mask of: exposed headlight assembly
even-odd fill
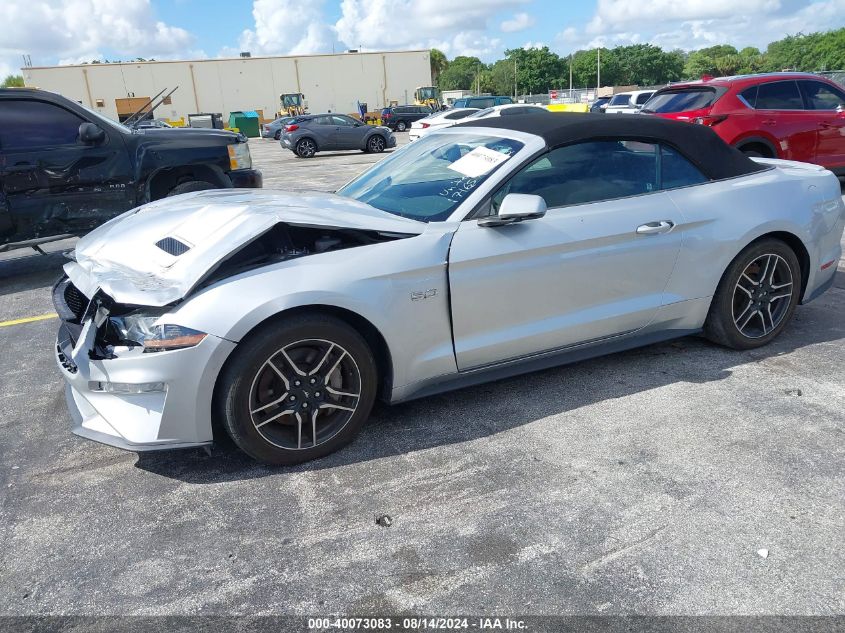
[[[238,142],[233,144],[227,145],[230,162],[230,168],[233,170],[244,169],[248,169],[252,167],[250,151],[247,142]]]
[[[128,343],[143,346],[143,353],[157,352],[181,349],[197,346],[208,334],[184,326],[169,324],[157,324],[162,315],[139,312],[135,312],[129,314],[110,318],[110,323],[122,340]]]

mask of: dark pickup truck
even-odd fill
[[[21,247],[36,247],[42,243],[82,234],[125,211],[150,201],[173,195],[206,189],[262,186],[262,172],[253,169],[246,137],[228,131],[203,129],[131,129],[62,96],[36,89],[0,89],[0,251]]]

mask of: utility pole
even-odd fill
[[[572,98],[573,86],[573,78],[572,59],[572,55],[570,52],[569,61],[569,88],[570,98]]]
[[[518,60],[514,59],[514,99],[516,102],[518,93],[517,68],[517,61]]]
[[[597,86],[596,97],[598,97],[598,92],[601,86],[600,76],[600,72],[601,66],[600,58],[601,46],[597,50]]]

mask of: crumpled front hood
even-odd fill
[[[277,191],[235,190],[230,189],[199,192],[161,200],[136,208],[106,223],[78,241],[75,251],[75,261],[65,265],[65,271],[77,287],[90,298],[99,288],[119,303],[153,306],[162,306],[182,298],[219,262],[278,223],[314,227],[358,229],[398,234],[421,234],[426,224],[383,212],[364,203],[332,194],[314,192],[296,193]]]

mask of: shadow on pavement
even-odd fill
[[[599,402],[657,389],[679,382],[695,385],[723,380],[731,375],[733,367],[788,353],[805,346],[845,339],[845,329],[837,319],[817,318],[822,312],[800,307],[792,323],[780,338],[766,347],[746,352],[739,352],[722,348],[696,337],[690,337],[447,393],[393,406],[378,405],[360,434],[349,446],[327,457],[291,468],[270,467],[256,463],[236,448],[228,438],[216,444],[210,457],[198,450],[141,454],[136,464],[138,468],[167,477],[191,483],[215,483],[256,478],[286,472],[304,472],[339,467],[491,436],[557,414],[564,414]]]
[[[62,252],[52,252],[45,255],[37,254],[27,254],[29,251],[22,250],[19,256],[0,261],[0,296],[8,295],[43,288],[48,295],[52,287],[62,274],[62,267],[68,260]]]

